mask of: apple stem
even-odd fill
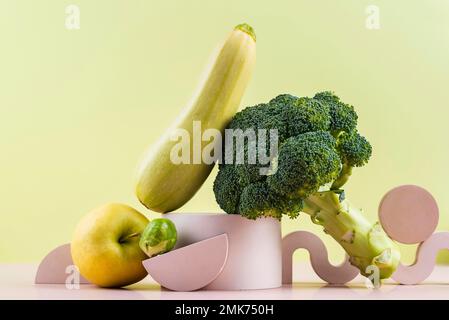
[[[128,241],[130,239],[136,237],[140,235],[140,233],[136,232],[119,239],[120,244],[121,243],[124,243]]]

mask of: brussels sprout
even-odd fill
[[[176,243],[177,239],[177,233],[176,228],[172,221],[168,219],[163,218],[159,218],[153,220],[147,225],[140,238],[139,245],[140,247],[150,258],[160,254],[165,253],[173,249]]]

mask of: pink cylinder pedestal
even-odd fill
[[[249,220],[239,215],[217,214],[202,214],[170,213],[162,216],[173,221],[178,231],[178,240],[176,248],[182,247],[225,233],[228,238],[228,254],[226,263],[222,271],[217,278],[203,289],[216,290],[235,290],[274,288],[282,286],[282,247],[281,226],[279,221],[273,218],[262,218],[255,220]],[[203,257],[207,260],[207,251]]]

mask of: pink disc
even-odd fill
[[[406,244],[413,244],[422,242],[429,238],[435,230],[437,226],[439,218],[439,212],[437,204],[432,195],[426,190],[418,186],[412,185],[403,185],[390,190],[383,198],[379,206],[379,218],[383,228],[390,238],[399,242]]]

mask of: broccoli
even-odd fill
[[[378,223],[370,224],[361,212],[349,203],[342,188],[348,180],[354,167],[361,167],[367,163],[372,153],[371,145],[357,130],[357,115],[353,106],[343,103],[334,93],[327,91],[316,94],[313,98],[305,97],[300,98],[287,94],[280,95],[266,103],[246,108],[236,114],[228,125],[227,129],[255,130],[262,129],[276,129],[278,134],[278,151],[272,160],[278,165],[271,175],[260,175],[259,170],[262,165],[251,163],[220,163],[218,174],[214,182],[214,191],[217,203],[228,214],[239,214],[250,219],[269,217],[280,219],[285,215],[295,219],[302,211],[309,215],[314,223],[323,226],[324,231],[340,243],[350,257],[350,261],[365,277],[372,272],[367,266],[378,266],[381,279],[390,277],[399,263],[400,255],[395,243],[386,236]],[[245,140],[243,149],[235,152],[249,152],[254,145]],[[257,139],[269,139],[258,135]],[[225,144],[224,149],[230,147]]]

